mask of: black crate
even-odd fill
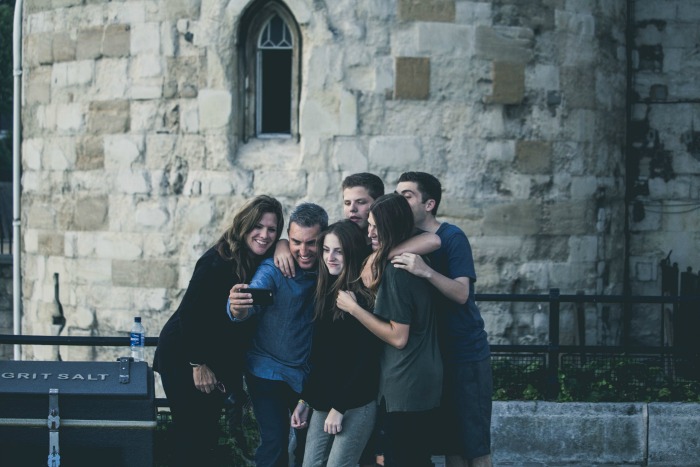
[[[51,431],[50,400],[58,407],[58,425],[54,424],[54,434],[57,430],[61,467],[128,466],[153,466],[153,443],[156,424],[153,372],[146,362],[80,362],[0,361],[0,466],[46,466],[49,460]],[[52,397],[52,390],[58,392]]]

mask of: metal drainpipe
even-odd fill
[[[13,43],[13,73],[14,81],[13,104],[13,235],[12,249],[13,253],[13,327],[15,336],[21,334],[22,304],[21,289],[21,234],[20,230],[21,224],[20,214],[21,174],[21,156],[20,152],[21,142],[21,107],[22,43],[22,24],[23,0],[16,0],[14,14]],[[22,354],[20,344],[14,344],[14,360],[21,360]]]

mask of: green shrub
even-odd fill
[[[648,359],[637,357],[617,356],[612,358],[593,358],[570,364],[563,365],[558,372],[559,394],[556,401],[566,402],[700,402],[700,377],[691,377],[674,367],[664,369],[659,364],[657,359]],[[546,367],[539,361],[524,365],[504,360],[493,360],[494,400],[544,400],[546,392]]]

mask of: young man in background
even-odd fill
[[[493,388],[489,346],[483,320],[474,298],[474,284],[476,276],[471,248],[465,233],[456,226],[436,220],[436,215],[441,199],[442,184],[433,176],[423,172],[406,172],[400,176],[396,191],[407,199],[414,215],[415,227],[421,230],[437,234],[442,242],[440,248],[429,255],[430,265],[426,264],[418,254],[402,253],[391,260],[395,267],[404,269],[429,281],[439,292],[434,299],[438,322],[438,331],[444,369],[443,396],[436,425],[438,450],[446,455],[446,467],[491,467],[490,430]]]

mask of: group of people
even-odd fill
[[[445,455],[447,466],[490,466],[490,430],[492,383],[489,348],[483,321],[474,299],[475,270],[468,238],[458,227],[435,219],[443,191],[439,181],[427,172],[407,172],[401,175],[395,193],[385,194],[382,179],[368,172],[347,176],[342,185],[344,219],[329,225],[327,212],[315,203],[300,203],[290,215],[286,240],[279,239],[283,226],[281,203],[267,195],[251,199],[235,216],[234,221],[215,246],[200,257],[182,302],[161,332],[153,367],[160,373],[176,429],[176,459],[184,465],[208,465],[223,404],[227,397],[243,398],[243,374],[260,432],[260,442],[255,455],[256,466],[287,467],[290,426],[296,435],[295,465],[311,466],[374,466],[377,452],[383,453],[385,467],[431,466],[431,454]],[[256,305],[248,288],[272,289],[272,305]]]

